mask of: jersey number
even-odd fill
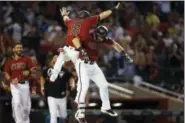
[[[76,20],[72,25],[72,29],[70,33],[70,35],[78,36],[79,32],[80,34],[81,23],[82,25],[82,20]]]

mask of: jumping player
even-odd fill
[[[54,55],[50,63],[50,66],[45,69],[44,68],[43,75],[44,79],[45,77],[45,82],[40,84],[44,87],[46,97],[47,97],[48,104],[49,108],[50,116],[50,123],[57,123],[57,113],[58,113],[60,121],[63,123],[67,123],[67,118],[66,120],[67,114],[67,102],[66,91],[68,88],[69,86],[72,90],[74,87],[75,83],[74,79],[72,75],[66,68],[62,67],[61,71],[60,71],[59,75],[53,84],[51,81],[50,83],[49,78],[51,74],[51,70],[56,61],[56,60],[58,56],[56,55]]]
[[[16,123],[30,123],[29,114],[30,114],[31,104],[30,98],[29,81],[28,81],[31,74],[31,72],[35,72],[35,66],[32,62],[31,59],[26,56],[25,56],[22,54],[23,48],[22,44],[18,43],[16,43],[13,47],[13,56],[6,61],[4,69],[4,72],[6,80],[10,83],[10,88],[12,96],[12,102],[13,116],[15,120]]]
[[[122,52],[126,59],[127,60],[131,63],[134,61],[124,52],[124,48],[122,47],[117,43],[109,38],[107,38],[108,33],[108,29],[104,26],[98,26],[94,33],[88,35],[88,40],[84,41],[81,41],[78,45],[81,47],[79,48],[84,48],[87,53],[87,54],[89,57],[89,61],[87,62],[84,60],[82,56],[78,59],[76,64],[75,65],[75,66],[79,79],[77,87],[77,93],[75,101],[79,104],[78,109],[75,116],[79,121],[84,121],[85,103],[84,104],[85,100],[86,94],[89,87],[89,80],[91,80],[95,82],[99,88],[100,93],[100,97],[102,101],[102,103],[101,112],[107,114],[111,116],[117,116],[117,113],[112,110],[111,110],[109,98],[108,89],[108,84],[104,76],[102,71],[97,64],[96,61],[98,59],[99,55],[99,51],[100,47],[98,47],[102,44],[110,45],[112,47],[117,51],[121,53]]]
[[[64,6],[61,11],[61,12],[64,22],[68,29],[67,34],[66,40],[66,44],[62,49],[61,53],[59,55],[52,71],[52,75],[50,76],[50,80],[53,81],[56,79],[64,62],[70,60],[74,63],[77,61],[79,55],[79,51],[83,53],[82,54],[85,60],[88,61],[89,59],[85,50],[81,49],[76,49],[78,50],[77,52],[74,46],[77,46],[78,48],[78,42],[76,45],[76,41],[77,42],[83,41],[88,39],[88,37],[90,30],[98,24],[98,22],[108,17],[115,11],[119,8],[120,3],[119,2],[116,6],[109,10],[103,12],[98,15],[94,16],[90,16],[90,13],[86,11],[81,11],[79,15],[79,18],[72,20],[68,17],[69,12],[67,10]]]

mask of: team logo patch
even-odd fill
[[[62,78],[64,74],[64,72],[62,70],[59,74],[60,78]]]

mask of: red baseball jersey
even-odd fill
[[[113,45],[113,40],[109,38],[105,38],[107,39],[102,42],[104,43],[99,43],[95,42],[93,37],[91,33],[88,38],[88,40],[82,41],[81,42],[83,46],[84,49],[85,47],[85,50],[87,53],[89,57],[90,61],[96,61],[100,55],[99,49],[100,50],[102,44],[109,45],[109,46]],[[82,56],[79,57],[82,58]]]
[[[26,56],[23,56],[18,59],[17,60],[13,58],[8,59],[5,64],[4,68],[4,72],[8,73],[10,75],[11,79],[13,79],[17,77],[19,81],[23,80],[27,80],[30,78],[28,77],[24,77],[22,76],[22,72],[25,70],[29,70],[34,67],[36,66],[32,63],[32,62],[30,58]]]
[[[87,40],[88,38],[88,37],[90,30],[91,29],[97,25],[99,18],[99,16],[92,16],[84,19],[65,20],[67,21],[65,21],[65,25],[66,25],[68,29],[66,39],[66,43],[69,45],[74,47],[73,42],[72,44],[72,39],[75,37],[79,37],[80,39],[80,40],[84,41],[82,40]]]

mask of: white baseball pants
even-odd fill
[[[79,52],[74,49],[76,48],[69,46],[64,46],[63,49],[63,51],[61,51],[54,66],[52,71],[52,75],[50,76],[50,80],[53,81],[55,81],[58,76],[59,72],[60,72],[63,65],[65,61],[70,61],[71,59],[73,63],[75,63],[79,57]]]
[[[108,83],[102,71],[99,66],[98,66],[96,62],[93,65],[84,63],[85,62],[80,59],[79,58],[75,65],[76,71],[78,75],[77,92],[76,98],[75,100],[78,104],[83,103],[85,103],[85,99],[87,91],[88,91],[89,85],[90,80],[94,81],[97,86],[98,86],[100,94],[100,97],[102,101],[102,105],[101,109],[106,110],[110,109],[111,108],[110,105],[108,89]]]
[[[66,97],[62,98],[55,98],[50,96],[47,98],[48,102],[49,109],[50,115],[50,123],[57,123],[57,117],[59,117],[65,119],[67,116],[67,101]]]
[[[11,91],[12,97],[12,104],[13,118],[14,118],[16,123],[30,123],[29,114],[30,116],[31,105],[30,92],[29,87],[29,83],[27,82],[24,84],[18,84],[16,85],[10,84]]]

